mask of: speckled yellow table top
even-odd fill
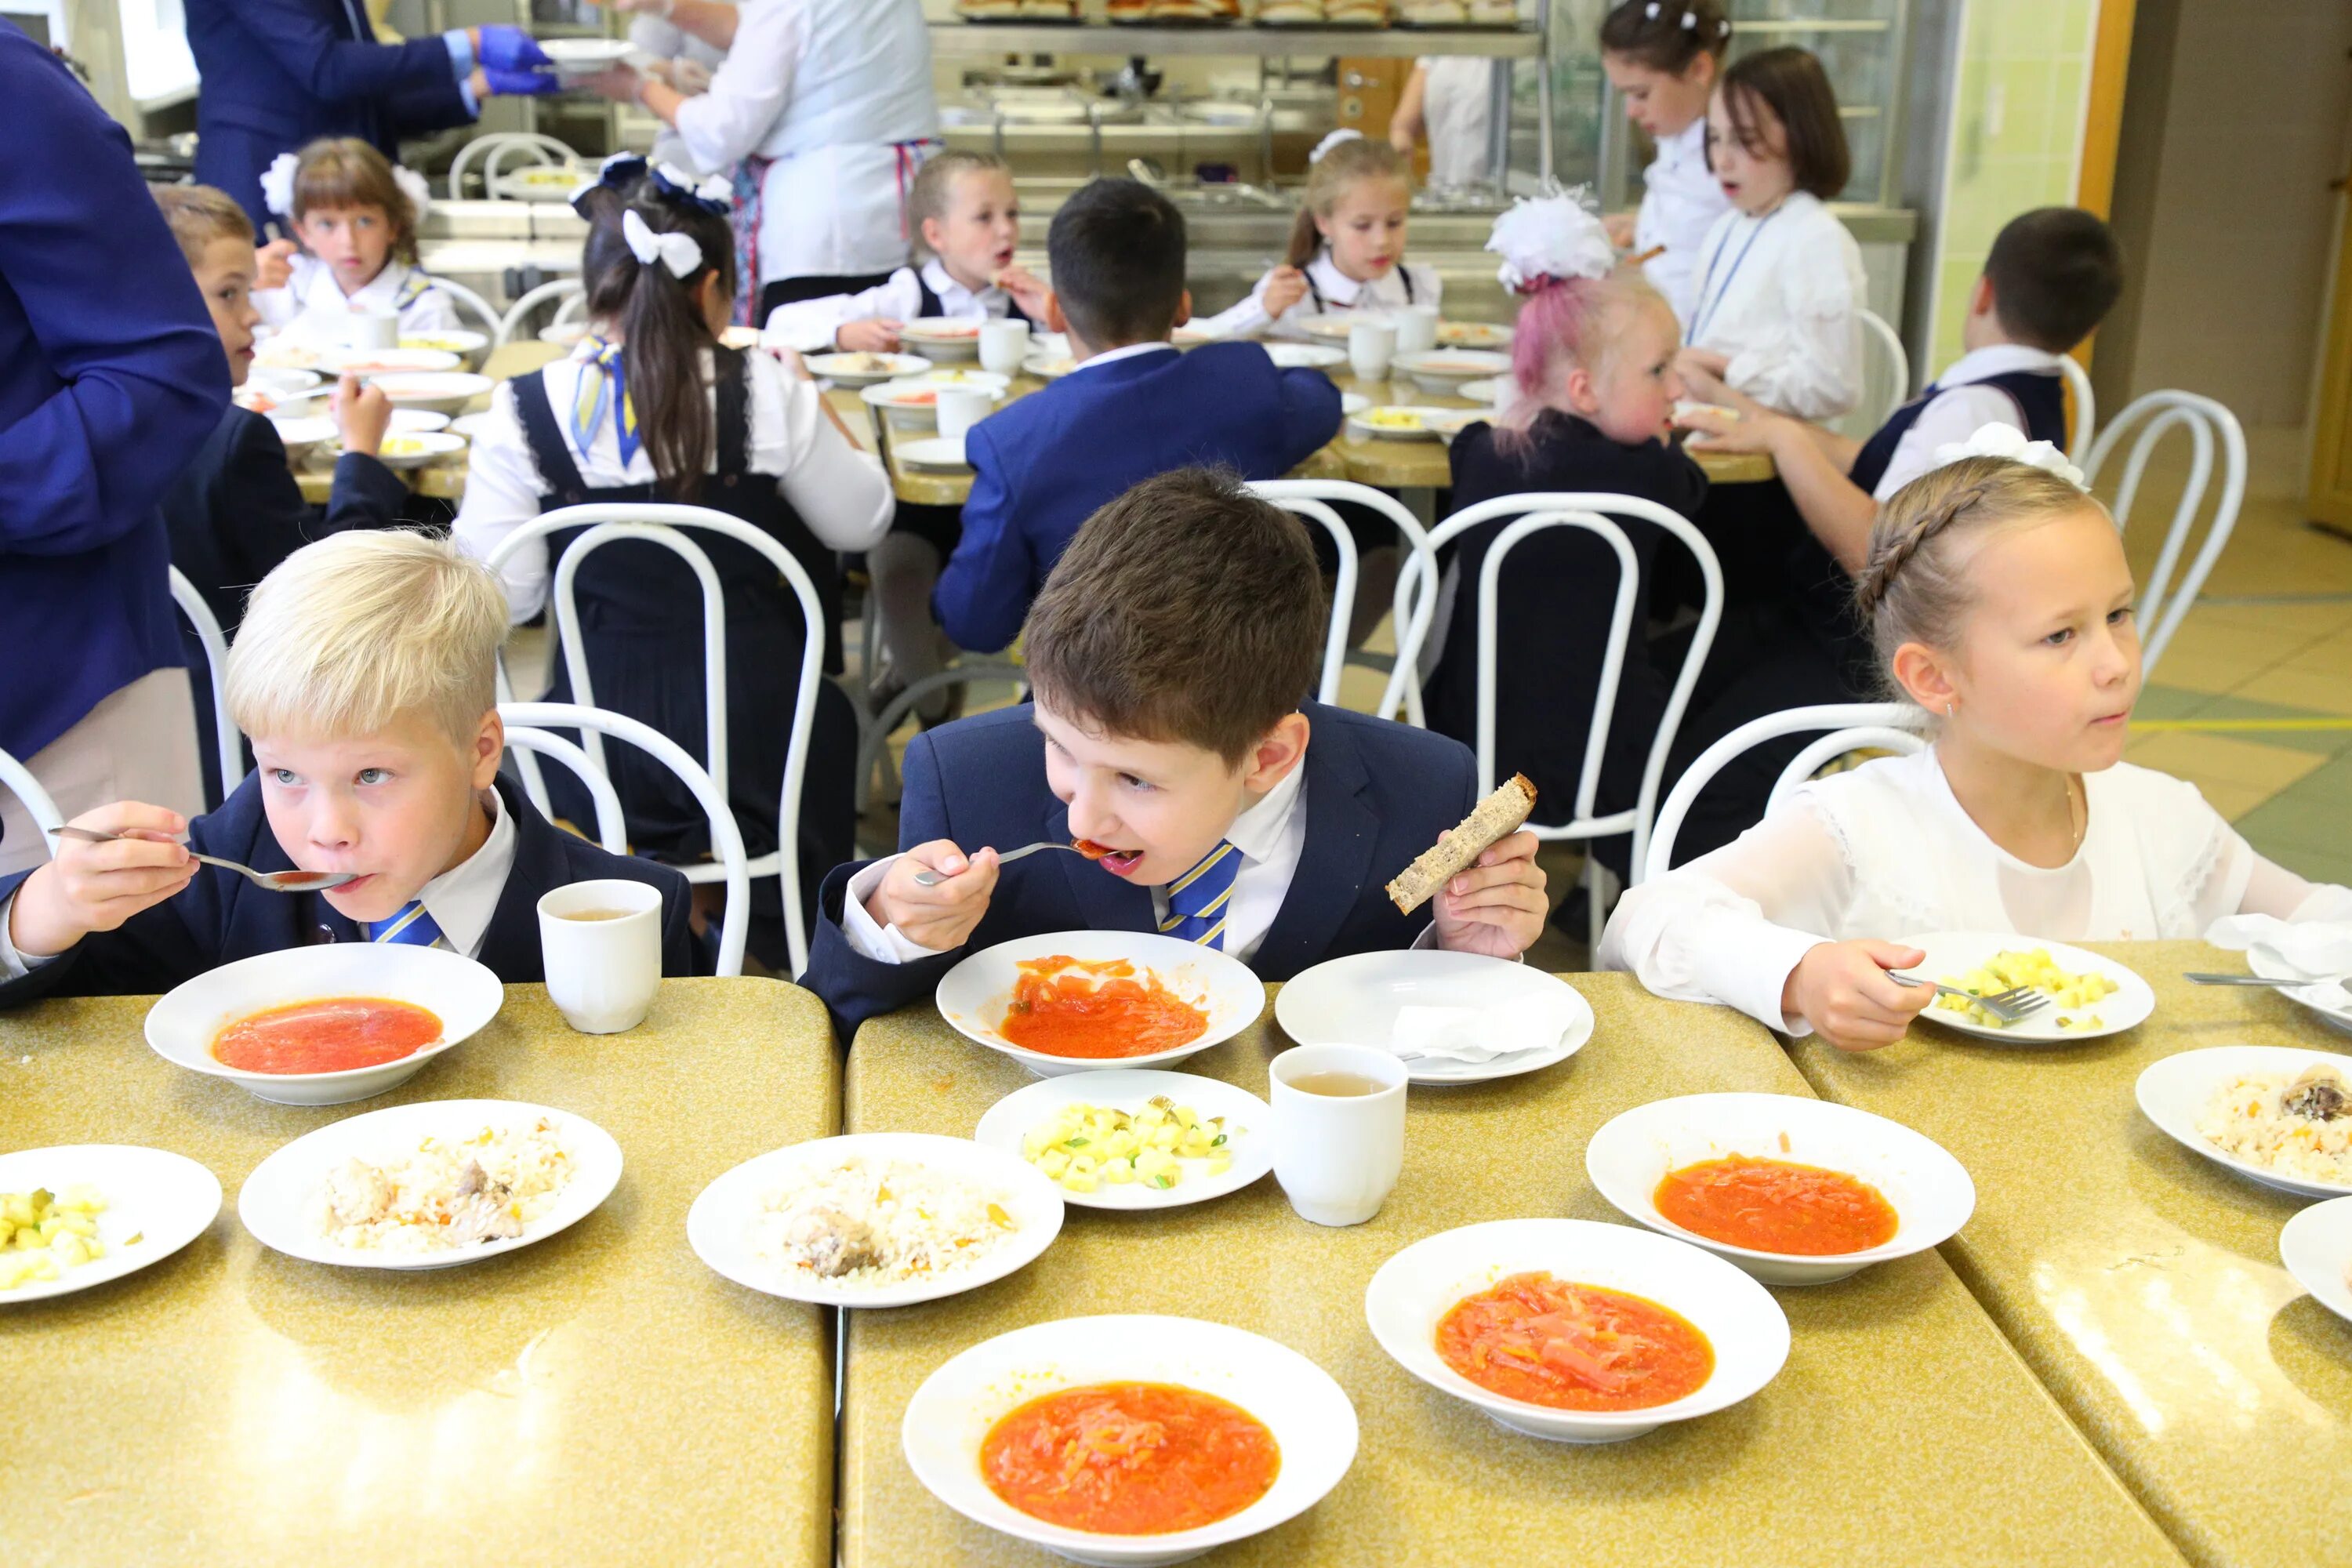
[[[960,1350],[1018,1326],[1093,1312],[1159,1311],[1226,1321],[1266,1334],[1312,1357],[1349,1390],[1362,1426],[1354,1468],[1320,1505],[1280,1528],[1202,1560],[1248,1564],[1579,1564],[2178,1563],[2171,1547],[2064,1420],[1938,1256],[1926,1254],[1822,1288],[1775,1290],[1793,1325],[1793,1352],[1780,1377],[1753,1399],[1721,1414],[1604,1448],[1556,1446],[1512,1434],[1407,1374],[1378,1348],[1365,1324],[1362,1295],[1378,1264],[1412,1240],[1466,1223],[1525,1215],[1619,1219],[1585,1179],[1584,1145],[1602,1121],[1631,1106],[1677,1093],[1738,1089],[1808,1093],[1771,1037],[1730,1011],[1661,1002],[1614,974],[1570,976],[1597,1011],[1597,1037],[1567,1064],[1489,1086],[1412,1090],[1402,1180],[1385,1210],[1367,1226],[1328,1231],[1297,1219],[1270,1176],[1234,1196],[1153,1216],[1072,1208],[1061,1237],[1027,1269],[982,1289],[920,1307],[852,1314],[842,1446],[842,1554],[850,1568],[929,1563],[1045,1563],[1051,1558],[951,1513],[916,1481],[899,1447],[902,1412],[921,1379]],[[845,1127],[969,1135],[989,1104],[1030,1080],[1020,1066],[961,1039],[926,1005],[867,1023],[849,1058]],[[1185,1065],[1265,1093],[1269,1056],[1285,1044],[1269,1010],[1251,1030]]]
[[[281,1108],[167,1064],[142,1043],[146,997],[48,1003],[0,1016],[0,1150],[91,1142],[152,1144],[199,1160],[222,1181],[225,1206],[205,1235],[162,1264],[75,1295],[0,1308],[0,1560],[12,1564],[212,1564],[828,1563],[833,1490],[832,1347],[828,1315],[740,1289],[701,1265],[684,1236],[688,1205],[708,1182],[750,1155],[836,1130],[838,1070],[824,1012],[809,994],[766,979],[667,981],[646,1024],[618,1037],[573,1034],[537,986],[513,986],[497,1020],[389,1094],[342,1108]],[[351,1115],[407,1101],[478,1097],[546,1103],[586,1117],[614,1136],[626,1162],[618,1187],[595,1213],[550,1239],[474,1265],[406,1275],[331,1268],[264,1250],[236,1217],[237,1190],[260,1159],[304,1132]]]
[[[1940,1142],[1969,1169],[1979,1194],[1975,1217],[1944,1249],[2021,1353],[2189,1559],[2211,1564],[2341,1564],[2352,1560],[2352,1328],[2308,1297],[2278,1262],[2279,1229],[2305,1202],[2244,1179],[2172,1141],[2137,1110],[2134,1084],[2148,1063],[2185,1049],[2240,1043],[2344,1050],[2352,1044],[2290,1001],[2266,990],[2192,986],[2179,977],[2188,970],[2244,972],[2242,958],[2195,942],[2087,944],[2131,966],[2155,988],[2157,1012],[2137,1030],[2071,1047],[2007,1047],[1924,1025],[1895,1047],[1848,1057],[1809,1038],[1796,1046],[1797,1063],[1824,1096],[1897,1119]]]

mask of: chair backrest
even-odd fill
[[[1885,319],[1866,308],[1858,311],[1865,346],[1864,396],[1874,388],[1882,389],[1876,405],[1871,407],[1870,419],[1874,430],[1911,396],[1911,371],[1907,353],[1897,331]],[[1881,376],[1872,377],[1868,363],[1873,349],[1881,363]]]
[[[518,767],[521,766],[521,754],[551,756],[565,763],[587,788],[596,813],[597,843],[610,854],[629,854],[625,814],[616,791],[606,773],[580,746],[547,731],[510,727],[504,731],[507,750],[518,753]]]
[[[532,288],[516,299],[497,323],[492,346],[502,346],[515,338],[516,333],[523,328],[535,310],[551,300],[564,300],[558,311],[572,308],[569,296],[578,296],[580,309],[585,309],[584,286],[578,278],[566,277],[553,279]]]
[[[1393,717],[1412,689],[1413,670],[1434,613],[1436,574],[1428,531],[1398,498],[1370,486],[1345,480],[1279,479],[1254,482],[1246,487],[1251,493],[1344,534],[1344,522],[1319,504],[1311,512],[1298,503],[1353,503],[1377,511],[1396,527],[1412,559],[1422,565],[1411,579],[1427,585],[1419,591],[1410,587],[1407,573],[1399,571],[1394,608],[1396,661],[1376,711],[1382,718]],[[1353,536],[1340,546],[1349,580],[1336,591],[1321,701],[1337,701],[1339,669],[1344,665],[1353,588]],[[1419,721],[1416,703],[1412,721]]]
[[[2118,527],[2126,527],[2149,458],[2167,435],[2183,429],[2191,438],[2191,465],[2159,557],[2143,587],[2137,613],[2143,641],[2143,672],[2152,672],[2210,574],[2233,530],[2244,495],[2247,465],[2243,434],[2235,415],[2215,400],[2185,391],[2167,390],[2148,394],[2127,405],[2095,442],[2083,466],[2087,482],[2095,485],[2109,456],[2138,428],[2112,510]],[[2223,456],[2222,484],[2201,546],[2175,585],[2172,580],[2204,504],[2217,441]]]
[[[555,564],[551,597],[572,694],[583,706],[595,701],[573,595],[578,568],[593,551],[619,540],[636,540],[657,544],[677,554],[694,573],[703,591],[707,758],[711,777],[728,779],[726,637],[724,591],[707,556],[684,531],[699,530],[721,534],[762,553],[794,592],[805,631],[779,805],[776,855],[761,858],[753,874],[779,876],[793,973],[807,966],[807,937],[801,900],[797,828],[824,642],[824,613],[814,583],[802,564],[773,537],[737,518],[701,507],[657,503],[601,502],[558,509],[523,524],[488,553],[488,564],[498,570],[526,543],[540,542],[561,529],[585,528]],[[543,786],[527,758],[518,762],[536,805],[547,807]],[[590,731],[584,735],[587,754],[599,772],[604,770],[601,737]],[[502,658],[499,676],[502,695],[509,690]]]
[[[501,314],[484,296],[470,288],[449,278],[436,276],[433,280],[436,287],[454,299],[478,320],[485,332],[496,342],[501,324]]]
[[[56,839],[47,829],[64,825],[63,815],[50,795],[24,765],[6,751],[0,751],[0,784],[16,796],[37,826],[41,828],[51,855],[55,854]]]
[[[2096,399],[2089,374],[2080,362],[2070,354],[2060,356],[2060,368],[2071,396],[2073,414],[2066,447],[2067,458],[2080,466],[2084,454],[2090,449],[2097,433]]]
[[[242,736],[231,714],[226,689],[227,643],[217,620],[199,591],[177,567],[170,567],[169,577],[172,597],[194,630],[205,652],[210,679],[213,738],[219,766],[224,798],[236,789],[244,777]]]
[[[1771,795],[1768,811],[1830,757],[1866,746],[1910,753],[1927,746],[1925,712],[1908,703],[1854,703],[1804,706],[1767,715],[1738,727],[1707,747],[1688,767],[1662,805],[1645,854],[1633,862],[1637,880],[1654,879],[1669,869],[1675,837],[1700,792],[1732,759],[1757,745],[1787,736],[1819,731],[1832,731],[1803,749],[1783,772]]]
[[[582,704],[502,701],[499,712],[510,730],[574,729],[600,740],[605,734],[634,743],[668,766],[694,795],[709,819],[713,847],[723,868],[727,890],[722,918],[718,973],[727,976],[740,975],[748,930],[750,879],[745,846],[730,808],[710,775],[670,739],[638,721]],[[573,767],[602,773],[601,767],[574,748],[537,748]],[[599,815],[604,816],[604,799],[599,797]]]
[[[491,195],[496,175],[510,155],[528,153],[530,162],[541,164],[568,163],[578,157],[574,149],[552,137],[531,132],[496,132],[478,136],[462,146],[454,156],[446,178],[447,197],[452,200],[464,198],[464,179],[477,159],[488,157],[482,176],[485,196]]]
[[[1591,838],[1631,832],[1633,867],[1638,868],[1648,845],[1666,760],[1721,620],[1725,585],[1714,550],[1693,523],[1670,509],[1643,498],[1602,492],[1529,492],[1490,500],[1457,512],[1428,534],[1432,553],[1474,528],[1504,518],[1516,518],[1485,554],[1475,598],[1478,619],[1476,751],[1482,793],[1493,789],[1499,768],[1495,751],[1499,580],[1505,556],[1523,539],[1546,527],[1572,527],[1596,533],[1614,550],[1620,565],[1617,591],[1571,822],[1531,829],[1541,838]],[[1629,809],[1597,817],[1592,812],[1624,654],[1645,607],[1639,605],[1638,563],[1614,516],[1638,518],[1660,527],[1692,552],[1700,567],[1704,588],[1700,616],[1651,744],[1635,805]]]

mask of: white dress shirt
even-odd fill
[[[750,382],[748,463],[751,472],[777,477],[782,493],[820,543],[843,552],[866,550],[887,533],[896,507],[890,482],[877,458],[855,447],[825,418],[815,384],[791,374],[772,354],[754,351],[744,355]],[[473,440],[466,493],[452,531],[463,549],[483,560],[516,529],[540,516],[545,489],[515,410],[511,383],[496,387],[487,423]],[[568,356],[540,371],[563,440],[586,488],[599,489],[655,483],[657,476],[644,447],[624,465],[614,418],[606,416],[583,451],[572,428],[573,400],[595,345],[585,340]],[[551,570],[544,539],[522,547],[500,567],[513,620],[520,625],[544,607]]]
[[[2012,396],[1998,387],[1978,384],[1990,377],[2021,371],[2060,376],[2060,356],[2023,344],[1999,344],[1969,352],[1934,380],[1937,393],[1902,437],[1873,494],[1881,502],[1935,466],[1935,452],[1939,445],[1965,443],[1985,424],[2006,424],[2022,432],[2027,428],[2024,412]]]
[[[1417,62],[1425,71],[1423,117],[1430,153],[1429,184],[1435,188],[1456,187],[1488,179],[1492,174],[1491,136],[1496,61],[1477,57],[1424,57]]]
[[[693,73],[672,73],[671,85],[692,97],[708,89],[709,79],[723,62],[727,54],[656,15],[640,14],[634,16],[629,26],[629,42],[640,52],[655,60],[693,67]],[[658,131],[648,156],[651,163],[671,163],[700,176],[720,172],[700,167],[676,128],[665,126]],[[698,89],[692,79],[698,72],[701,79]]]
[[[960,283],[936,258],[926,260],[919,268],[901,268],[881,284],[863,291],[807,300],[782,305],[769,315],[764,329],[776,342],[805,353],[832,350],[840,328],[851,322],[880,317],[906,323],[920,318],[923,287],[927,285],[939,303],[939,320],[1003,320],[1009,316],[1013,301],[1006,291],[992,285],[975,292]]]
[[[1663,247],[1661,253],[1643,264],[1644,274],[1687,329],[1698,278],[1698,259],[1713,225],[1733,209],[1707,163],[1706,149],[1706,124],[1703,114],[1678,134],[1657,141],[1656,155],[1644,173],[1645,192],[1636,216],[1634,252],[1638,255]]]
[[[1307,337],[1302,322],[1313,316],[1356,310],[1397,310],[1409,305],[1436,307],[1442,303],[1442,282],[1435,269],[1402,259],[1380,278],[1360,283],[1339,270],[1326,246],[1304,268],[1314,288],[1278,320],[1271,316],[1262,301],[1271,277],[1261,279],[1248,298],[1197,325],[1223,339],[1265,335],[1299,341]],[[1411,276],[1410,299],[1404,278]]]
[[[1795,191],[1770,213],[1759,217],[1729,210],[1710,229],[1698,258],[1698,279],[1685,332],[1688,344],[1728,356],[1727,384],[1775,410],[1811,421],[1832,419],[1851,410],[1862,395],[1863,358],[1859,313],[1867,298],[1858,244],[1819,198]]]
[[[396,310],[401,335],[407,336],[457,329],[462,325],[454,299],[419,268],[392,258],[371,282],[346,297],[329,266],[304,253],[291,258],[289,283],[283,289],[256,291],[251,300],[266,323],[277,329],[276,342],[332,347],[348,342],[342,321],[356,312]]]
[[[1178,353],[1173,343],[1155,339],[1100,352],[1079,363],[1070,374],[1074,374],[1121,361],[1158,353]]]
[[[927,26],[918,0],[744,0],[731,48],[705,93],[688,99],[677,109],[676,128],[698,167],[722,172],[750,155],[772,160],[762,184],[756,283],[803,276],[855,275],[887,270],[907,261],[909,239],[903,207],[905,189],[939,128]]]

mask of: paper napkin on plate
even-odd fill
[[[1567,997],[1538,994],[1517,997],[1482,1006],[1405,1005],[1398,1009],[1389,1047],[1401,1059],[1481,1064],[1505,1057],[1555,1046],[1574,1022],[1574,1007]]]

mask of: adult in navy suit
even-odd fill
[[[557,85],[548,57],[518,27],[489,25],[395,44],[378,43],[362,0],[185,0],[185,32],[201,79],[195,180],[230,193],[246,208],[258,233],[269,220],[259,177],[276,157],[321,137],[353,136],[366,140],[396,163],[400,139],[472,121],[485,95],[552,92]]]
[[[1252,480],[1279,478],[1334,437],[1341,419],[1339,394],[1319,371],[1278,368],[1256,343],[1212,344],[1182,355],[1167,340],[1189,313],[1183,218],[1166,198],[1138,181],[1104,178],[1084,186],[1055,213],[1047,241],[1054,288],[1049,325],[1067,333],[1079,368],[974,426],[965,442],[975,480],[962,512],[962,536],[933,594],[934,615],[953,642],[968,650],[995,650],[1009,645],[1063,550],[1090,513],[1146,479],[1185,467],[1223,467]]]

